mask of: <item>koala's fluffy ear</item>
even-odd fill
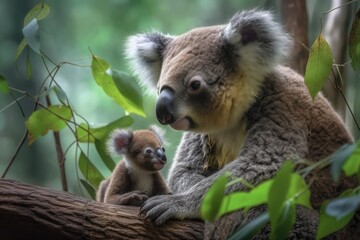
[[[135,72],[140,78],[141,82],[146,83],[150,88],[156,89],[156,86],[159,79],[163,58],[163,54],[168,44],[174,37],[157,32],[152,32],[154,33],[140,34],[129,37],[126,44],[126,54],[130,61]]]
[[[226,43],[231,45],[236,50],[236,56],[240,57],[241,65],[247,68],[248,66],[244,66],[244,61],[250,66],[251,65],[256,68],[253,70],[260,69],[269,70],[275,66],[281,64],[284,59],[288,55],[292,42],[288,34],[284,32],[281,25],[274,20],[271,12],[265,11],[252,10],[248,11],[241,11],[234,15],[226,26],[223,32],[223,36]]]
[[[163,145],[164,143],[165,131],[161,128],[156,125],[152,125],[149,127],[149,131],[150,130],[155,133],[160,140]]]
[[[129,144],[132,140],[133,136],[133,132],[129,130],[121,129],[115,129],[110,135],[108,140],[107,143],[107,149],[110,154],[126,154],[128,150]]]

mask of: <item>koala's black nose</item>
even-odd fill
[[[160,158],[161,162],[166,163],[167,159],[166,155],[165,154],[161,148],[157,148],[159,149],[156,149],[156,155]]]
[[[156,115],[159,122],[164,125],[173,123],[175,121],[173,112],[174,106],[174,93],[172,89],[168,88],[164,88],[160,93],[156,106]]]

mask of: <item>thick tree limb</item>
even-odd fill
[[[180,221],[172,220],[162,226],[158,227],[149,222],[146,222],[138,217],[138,208],[136,207],[110,205],[83,198],[67,193],[21,183],[12,180],[0,179],[0,235],[2,239],[104,239],[203,239],[203,224],[201,221],[189,220]]]

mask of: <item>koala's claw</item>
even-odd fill
[[[177,195],[160,195],[148,199],[145,203],[141,206],[139,214],[141,216],[146,220],[150,220],[156,224],[154,225],[161,225],[171,218],[183,219],[180,213],[184,211],[184,207],[181,203],[181,197]]]

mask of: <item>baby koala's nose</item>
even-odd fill
[[[166,163],[167,159],[166,155],[165,154],[161,148],[157,148],[156,151],[157,158],[158,156],[159,158],[161,161],[161,162]]]

